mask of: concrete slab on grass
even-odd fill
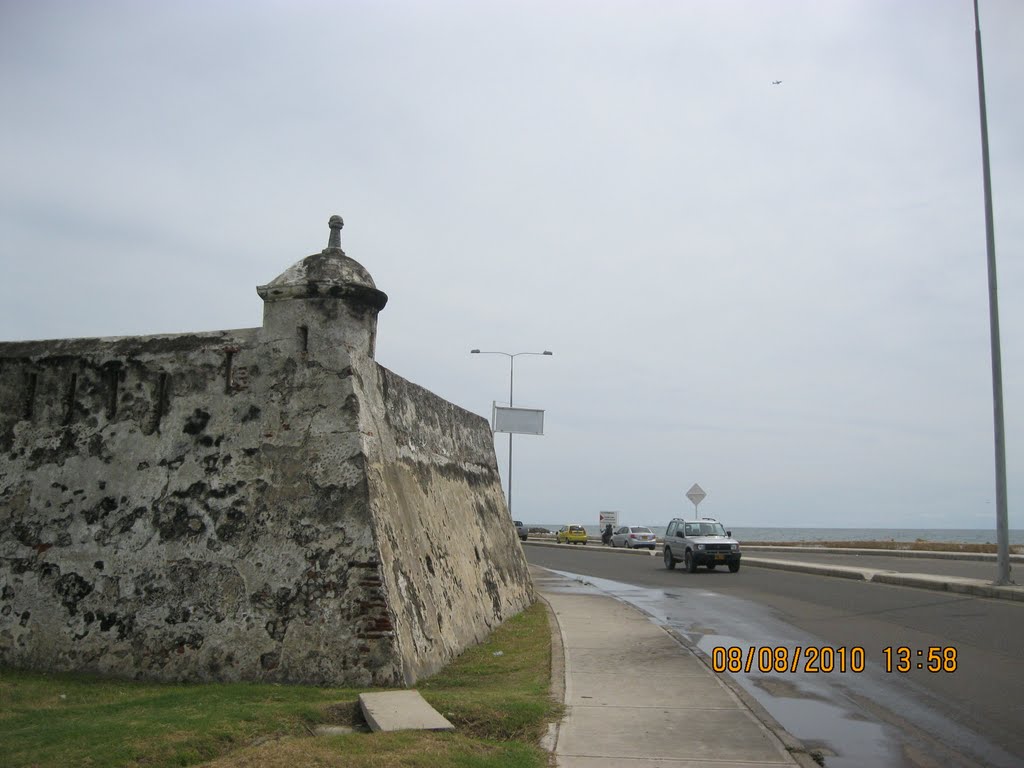
[[[455,730],[453,725],[439,713],[415,690],[368,693],[359,694],[360,707],[367,722],[373,731],[426,730]]]

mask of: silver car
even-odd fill
[[[522,521],[513,521],[517,531],[517,533],[521,541],[526,541],[528,537],[528,533],[526,527]]]
[[[647,548],[653,551],[656,543],[656,537],[649,528],[640,526],[624,526],[615,531],[611,538],[611,545],[614,547],[622,546],[628,548]]]

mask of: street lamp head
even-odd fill
[[[480,349],[473,349],[469,351],[471,352],[469,353],[476,354],[480,353]]]
[[[550,351],[545,350],[542,354],[545,355],[550,356],[554,354]]]

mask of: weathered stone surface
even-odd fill
[[[527,568],[501,493],[491,433],[485,421],[380,367],[373,359],[377,311],[386,300],[361,266],[344,255],[338,246],[294,265],[275,283],[287,293],[266,301],[263,328],[187,335],[3,343],[0,355],[0,663],[43,669],[88,670],[129,677],[179,680],[257,680],[364,685],[406,685],[435,670],[530,602],[532,595]]]

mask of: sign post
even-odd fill
[[[685,495],[694,504],[695,510],[695,516],[699,518],[699,504],[703,501],[707,494],[696,482]]]
[[[601,511],[599,514],[599,523],[602,533],[608,524],[612,524],[613,530],[617,528],[619,524],[618,519],[618,511]]]

